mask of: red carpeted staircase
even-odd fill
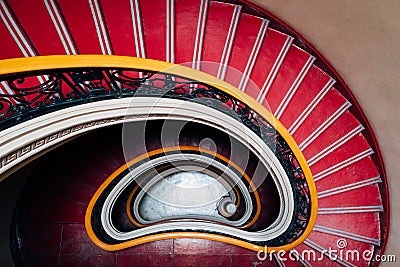
[[[314,229],[305,242],[294,249],[294,254],[307,250],[315,251],[317,256],[330,248],[340,250],[335,254],[325,256],[322,263],[303,260],[296,262],[290,259],[283,261],[275,258],[274,264],[281,266],[323,266],[368,266],[372,262],[363,259],[357,260],[344,258],[340,252],[356,249],[360,251],[372,250],[379,254],[384,246],[387,229],[386,203],[387,193],[382,182],[384,172],[373,134],[357,103],[341,81],[323,60],[294,33],[270,16],[239,1],[235,4],[203,0],[29,0],[0,0],[0,59],[61,54],[90,54],[121,55],[154,59],[179,64],[209,73],[235,86],[258,101],[273,113],[289,131],[303,152],[311,169],[317,188],[319,203],[318,216]],[[65,179],[66,185],[59,188],[51,188],[51,183],[45,186],[52,192],[44,198],[37,184],[33,187],[38,195],[38,203],[32,203],[34,209],[24,214],[23,220],[30,223],[27,227],[21,224],[17,230],[32,239],[26,243],[25,251],[39,247],[45,251],[55,251],[44,258],[38,256],[38,260],[58,262],[63,254],[87,256],[87,264],[122,265],[128,261],[130,250],[142,264],[153,264],[166,259],[179,267],[180,253],[193,254],[193,262],[202,262],[204,257],[213,263],[211,253],[217,253],[214,260],[224,266],[235,266],[243,261],[259,262],[255,253],[212,241],[178,240],[159,241],[145,246],[157,250],[158,256],[148,254],[148,250],[140,248],[119,252],[117,256],[99,249],[90,243],[82,224],[86,205],[97,188],[106,177],[123,163],[123,158],[112,152],[106,157],[96,150],[109,151],[116,148],[107,143],[103,143],[75,165],[69,166],[67,158],[62,164],[76,173],[69,179]],[[42,235],[36,227],[51,222],[48,233]],[[49,247],[37,245],[33,240],[45,239]],[[57,181],[63,173],[55,168],[52,173]],[[11,89],[3,82],[0,88],[4,93]],[[99,164],[87,168],[87,160]],[[227,259],[221,256],[225,250],[229,250]],[[55,211],[51,216],[46,212],[47,208]]]

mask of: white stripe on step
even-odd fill
[[[319,215],[338,214],[360,213],[373,212],[383,212],[383,206],[381,205],[379,206],[364,206],[344,207],[335,207],[323,208],[319,207],[318,209],[318,213]]]
[[[175,0],[166,0],[166,61],[172,63],[176,62],[175,61],[175,47],[174,43],[175,39],[174,35],[175,29],[174,31],[175,21]]]
[[[242,6],[235,6],[230,25],[228,33],[226,39],[225,43],[224,48],[220,62],[219,69],[218,68],[217,78],[224,80],[226,74],[227,66],[229,62],[232,46],[233,48],[233,43],[240,16]]]
[[[130,6],[131,10],[132,22],[134,37],[135,41],[136,57],[142,58],[146,58],[145,47],[144,42],[142,25],[141,18],[141,14],[139,10],[139,0],[130,0]]]
[[[103,15],[101,12],[101,11],[98,0],[93,0],[94,2],[96,11],[100,25],[100,27],[102,34],[103,40],[105,44],[107,50],[107,54],[110,55],[112,54],[111,46],[106,29],[104,20],[103,19]]]

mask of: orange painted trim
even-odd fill
[[[126,203],[126,211],[129,221],[137,227],[144,227],[149,226],[140,223],[133,218],[132,214],[130,209],[131,207],[129,203],[131,203],[133,196],[139,187],[139,185],[136,185],[131,192],[128,197]]]
[[[240,205],[241,201],[240,192],[239,194],[239,189],[235,186],[234,185],[233,190],[234,190],[237,197],[236,203],[236,207],[237,209]]]

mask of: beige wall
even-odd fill
[[[307,39],[328,59],[345,80],[359,101],[374,129],[384,157],[388,174],[391,197],[391,224],[389,241],[385,254],[396,254],[398,263],[400,259],[400,200],[397,196],[400,192],[400,66],[400,21],[399,17],[400,7],[400,1],[396,0],[297,0],[252,0],[257,4],[265,8],[289,24]]]

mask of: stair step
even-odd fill
[[[281,116],[280,121],[289,129],[290,126],[294,125],[296,121],[307,116],[303,115],[308,111],[311,104],[316,103],[318,99],[322,98],[332,87],[335,81],[328,75],[320,69],[313,64],[310,69],[290,101],[288,106]]]
[[[366,243],[330,234],[313,231],[308,238],[313,244],[317,244],[326,248],[327,249],[331,248],[331,250],[336,250],[336,252],[331,253],[341,258],[342,258],[346,267],[346,263],[352,266],[368,266],[369,262],[365,261],[362,254],[365,251],[369,251],[373,250],[374,246]],[[357,256],[352,257],[349,251],[359,251],[359,260],[357,260]]]
[[[285,96],[293,84],[298,86],[297,82],[301,82],[302,78],[302,75],[307,73],[310,66],[311,68],[312,59],[308,53],[301,49],[296,46],[292,45],[284,58],[277,74],[268,91],[266,95],[265,101],[263,101],[263,105],[269,106],[274,114],[277,110],[277,109],[281,103],[285,101]]]
[[[379,176],[379,174],[373,162],[369,157],[365,157],[353,163],[334,172],[323,178],[318,180],[316,184],[318,192],[325,190],[358,182],[369,182],[372,180],[380,180]],[[359,171],[362,170],[362,172]]]
[[[202,49],[203,49],[204,34],[207,18],[209,0],[199,0],[193,1],[191,0],[175,1],[175,60],[177,64],[181,64],[196,69],[200,67],[197,65],[192,65],[192,62],[201,60]]]
[[[145,57],[142,54],[142,48],[144,52],[144,47],[140,41],[140,34],[144,34],[140,30],[141,28],[140,11],[135,4],[139,1],[108,1],[100,0],[100,2],[104,16],[105,22],[107,26],[114,53],[117,55],[137,57]]]
[[[25,32],[22,28],[12,9],[10,8],[9,4],[4,1],[0,1],[0,18],[2,22],[0,25],[0,33],[2,37],[0,41],[1,48],[0,51],[0,59],[15,58],[32,56],[37,54],[35,49],[29,38]]]
[[[334,148],[332,147],[336,142],[337,144],[335,147],[340,144],[337,142],[345,142],[349,138],[360,132],[365,128],[361,125],[358,121],[350,112],[347,111],[342,115],[323,131],[318,137],[314,139],[312,143],[302,150],[303,154],[308,161],[319,154],[323,153],[325,149]]]
[[[335,90],[330,90],[314,109],[305,119],[299,126],[297,129],[292,129],[291,133],[301,149],[304,149],[303,146],[311,141],[321,133],[331,124],[347,110],[350,104],[340,93]]]
[[[253,16],[246,14],[242,14],[239,21],[228,64],[229,65],[224,80],[242,90],[243,90],[248,82],[248,77],[250,76],[253,69],[264,40],[268,26],[269,21]]]
[[[341,231],[353,233],[353,234],[363,236],[367,238],[376,240],[380,240],[379,214],[376,212],[371,212],[367,213],[360,213],[338,214],[318,215],[317,220],[315,225],[332,228]]]
[[[66,52],[60,39],[54,23],[50,15],[52,14],[56,22],[59,23],[60,15],[59,10],[55,11],[54,0],[46,1],[47,5],[46,6],[45,1],[33,0],[23,5],[12,1],[9,4],[19,21],[27,36],[38,51],[38,55],[49,54],[65,54]],[[38,14],[44,14],[39,17]],[[52,43],[48,41],[52,39]],[[49,9],[52,13],[49,13]],[[42,25],[39,28],[38,25]],[[61,26],[60,29],[62,31]]]
[[[350,160],[350,159],[359,155],[364,155],[366,153],[373,153],[373,152],[363,136],[361,135],[357,135],[345,143],[340,147],[333,151],[322,159],[318,161],[314,164],[310,166],[312,172],[318,180],[320,173],[322,178],[328,169],[334,166],[338,166],[331,171],[334,171],[342,166],[346,162]]]
[[[358,185],[352,187],[350,186],[343,188],[331,188],[325,191],[319,191],[319,200],[318,202],[320,211],[322,208],[335,207],[360,207],[381,206],[383,202],[379,193],[379,189],[377,185],[378,181],[372,180],[368,183],[358,184],[359,188],[353,188]],[[343,212],[346,210],[342,210]]]
[[[367,157],[372,153],[371,149],[362,152],[348,159],[337,164],[329,167],[320,172],[316,173],[314,176],[314,180],[317,182],[329,176],[333,182],[334,177],[341,177],[336,175],[342,171],[358,172],[357,176],[353,177],[342,176],[341,178],[347,182],[352,181],[353,183],[356,179],[360,179],[360,183],[368,182],[373,179],[377,179],[380,177],[378,176],[366,178],[366,174],[371,170],[364,170],[361,173],[359,168],[357,170],[359,162]],[[326,181],[329,179],[325,179]]]
[[[203,48],[203,53],[201,57],[201,61],[216,62],[213,64],[206,64],[208,63],[201,64],[201,70],[217,77],[221,77],[225,66],[229,61],[232,46],[238,23],[241,11],[240,6],[217,2],[210,2],[210,3],[207,15],[207,23],[205,29]]]
[[[250,80],[246,88],[242,88],[245,92],[253,98],[256,99],[260,93],[260,90],[267,87],[269,83],[273,81],[274,77],[279,69],[280,62],[292,41],[291,37],[287,35],[270,28],[268,28],[267,32],[261,47],[254,65],[253,71],[251,73]]]
[[[163,0],[159,1],[155,0],[140,0],[139,3],[140,8],[141,18],[143,22],[143,37],[146,50],[146,57],[148,58],[172,62],[169,60],[167,60],[167,46],[171,44],[171,40],[167,39],[167,3],[174,2],[170,0]],[[171,24],[168,24],[170,30]]]
[[[78,2],[67,0],[59,0],[58,3],[64,16],[67,26],[68,24],[71,35],[75,41],[78,50],[80,54],[112,54],[112,49],[102,11],[102,9],[97,0],[82,1],[78,6]]]

